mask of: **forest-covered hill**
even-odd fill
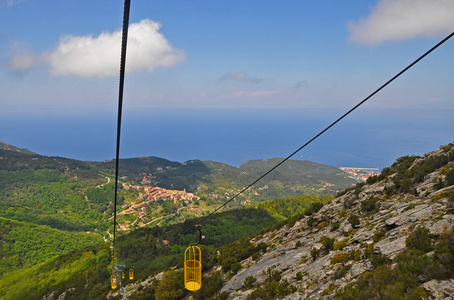
[[[59,157],[47,157],[0,142],[0,283],[0,298],[10,294],[11,289],[19,291],[34,290],[33,295],[43,295],[43,291],[48,291],[52,288],[67,287],[81,279],[74,272],[85,272],[86,281],[93,276],[93,282],[104,285],[107,281],[110,260],[106,260],[104,250],[109,248],[110,235],[112,230],[113,194],[113,162],[88,162]],[[182,189],[193,184],[202,199],[190,207],[192,211],[199,211],[198,215],[205,215],[220,205],[227,195],[226,191],[235,191],[263,170],[243,167],[237,168],[216,162],[191,161],[183,163],[173,162],[161,158],[148,157],[120,160],[121,181],[136,184],[145,176],[154,180],[146,185],[168,184],[173,189],[180,184]],[[177,262],[181,251],[189,241],[195,239],[195,235],[182,240],[171,235],[182,231],[176,224],[156,232],[145,234],[149,237],[135,245],[135,238],[122,237],[123,232],[119,230],[119,253],[131,262],[135,262],[139,278]],[[272,209],[265,204],[261,207],[253,207],[244,211],[220,214],[216,224],[207,226],[204,230],[207,236],[206,243],[212,247],[217,247],[240,237],[252,234],[278,221],[289,217],[289,212]],[[310,190],[306,191],[298,190],[299,181],[310,176],[301,176],[304,172],[322,175],[316,170],[308,170],[305,162],[290,162],[291,168],[307,168],[292,174],[299,178],[285,175],[282,180],[276,174],[268,184],[278,188],[269,190],[283,196],[308,193],[325,193],[326,191]],[[313,201],[329,201],[331,195],[294,198],[292,206],[296,212],[302,212]],[[124,189],[120,186],[117,210],[122,211],[125,203],[137,203],[138,191]],[[273,193],[258,193],[254,191],[247,196],[256,202],[262,199],[272,199]],[[64,266],[52,266],[57,261],[71,262],[70,265],[81,264],[80,268]],[[345,173],[340,172],[337,177],[349,187],[354,180],[345,179]],[[171,247],[162,247],[158,240],[171,240]],[[208,197],[216,193],[223,195],[217,201]],[[22,283],[27,276],[35,277],[34,282]],[[186,211],[179,220],[192,217],[188,210]],[[138,230],[130,235],[136,237],[145,231]],[[337,168],[322,166],[334,173]],[[153,267],[149,266],[150,259],[158,263]],[[148,255],[145,260],[134,252]],[[15,294],[20,300],[24,297],[19,294]],[[126,216],[119,216],[119,223]],[[149,246],[152,254],[144,248]],[[155,260],[163,253],[168,253]],[[24,291],[24,295],[32,295]]]
[[[263,202],[244,209],[218,213],[207,219],[202,218],[162,227],[143,228],[120,236],[117,241],[118,259],[128,268],[133,267],[136,275],[134,280],[124,279],[121,293],[109,290],[109,275],[111,264],[108,244],[103,242],[68,252],[30,267],[26,266],[2,274],[0,282],[0,298],[25,299],[58,299],[119,299],[124,294],[129,299],[182,299],[190,294],[183,288],[182,253],[187,245],[198,240],[194,224],[203,223],[202,231],[206,238],[201,242],[202,252],[203,278],[202,289],[190,295],[197,299],[291,299],[295,298],[322,299],[354,299],[377,298],[403,299],[451,297],[454,286],[454,232],[454,145],[450,144],[423,157],[411,156],[402,157],[378,176],[339,193],[336,198],[325,196],[302,196]],[[19,222],[0,219],[9,227],[19,226]],[[0,239],[2,245],[12,245],[7,239]]]
[[[113,161],[101,162],[88,162],[59,157],[47,157],[4,143],[0,143],[0,217],[33,224],[49,226],[60,230],[84,232],[90,231],[107,239],[106,231],[110,226],[108,220],[113,214],[113,187],[114,165]],[[271,165],[277,163],[278,159],[253,161],[244,164],[237,168],[218,162],[204,162],[196,160],[181,163],[155,157],[122,159],[120,163],[121,181],[138,185],[145,178],[145,184],[175,190],[194,191],[200,200],[188,210],[178,211],[183,205],[164,203],[156,203],[147,210],[148,221],[138,223],[138,213],[120,216],[119,222],[126,224],[144,224],[155,218],[166,217],[161,221],[170,222],[180,222],[191,216],[200,216],[209,212],[260,176]],[[259,185],[249,190],[228,207],[239,207],[265,200],[300,195],[331,194],[345,187],[351,186],[355,181],[345,173],[336,168],[305,161],[290,161],[264,179]],[[141,201],[137,190],[124,190],[120,184],[118,204],[117,208],[119,212]],[[174,214],[179,211],[178,217]]]
[[[273,210],[278,218],[272,217],[265,209],[252,207],[248,208],[218,213],[206,220],[202,218],[197,218],[178,224],[162,227],[142,228],[121,236],[117,240],[118,261],[125,264],[125,269],[134,268],[135,274],[135,280],[124,279],[124,284],[135,284],[144,281],[151,275],[174,266],[181,266],[184,251],[187,246],[197,241],[198,234],[193,225],[203,224],[202,230],[204,237],[201,247],[203,252],[204,270],[215,262],[214,250],[234,241],[257,233],[262,230],[278,223],[278,219],[285,219],[286,211],[283,206],[279,205]],[[102,242],[73,250],[51,258],[41,263],[26,265],[9,272],[5,265],[5,272],[0,275],[0,298],[13,299],[40,299],[46,294],[49,299],[55,299],[63,295],[63,299],[105,299],[110,291],[110,270],[112,265],[108,243]],[[322,205],[320,201],[327,201],[327,196],[300,196],[291,200],[296,211],[303,211],[309,202],[314,206]],[[50,248],[63,237],[53,235],[48,232],[41,232],[41,236],[46,236],[50,239],[41,241]],[[11,245],[11,230],[5,231],[1,239],[3,250]],[[235,262],[230,260],[226,262],[226,268],[236,267]],[[18,222],[1,220],[11,227],[16,226]],[[258,253],[264,249],[257,247],[252,250]],[[273,206],[271,201],[267,206]],[[286,200],[282,198],[279,203]],[[7,259],[13,259],[8,255]]]
[[[160,158],[152,157],[143,157],[139,158],[125,159],[120,160],[120,175],[128,178],[137,182],[142,180],[145,172],[150,184],[170,189],[185,190],[189,192],[197,192],[204,195],[215,194],[221,199],[225,199],[233,195],[279,163],[283,159],[277,158],[248,161],[237,167],[230,166],[221,162],[193,160],[182,163],[168,161]],[[246,193],[244,199],[248,198],[257,201],[297,195],[332,194],[353,185],[357,182],[346,173],[337,168],[308,161],[289,160],[265,178],[256,186]],[[95,168],[114,174],[114,161],[91,163]]]

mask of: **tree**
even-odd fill
[[[176,299],[183,297],[185,293],[184,286],[183,287],[184,279],[184,275],[183,271],[174,271],[172,270],[165,273],[162,278],[157,287],[155,296],[157,300]]]

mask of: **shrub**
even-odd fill
[[[330,238],[325,236],[322,236],[320,240],[320,241],[323,246],[324,250],[328,253],[329,253],[329,251],[333,250],[333,248],[335,240],[334,238]]]
[[[297,272],[296,275],[296,279],[297,281],[301,281],[303,278],[303,276],[301,272]]]
[[[310,253],[314,261],[316,260],[320,253],[320,249],[312,248]]]
[[[225,291],[219,294],[217,299],[222,300],[227,300],[229,296],[229,294]]]
[[[342,250],[348,243],[349,239],[347,238],[348,239],[344,239],[340,241],[334,243],[333,248],[333,250]]]
[[[372,184],[377,182],[381,180],[380,176],[378,175],[374,175],[369,177],[368,177],[366,181],[367,184]]]
[[[373,239],[374,243],[376,243],[382,239],[383,236],[384,238],[385,234],[384,232],[380,230],[381,231],[376,231],[375,230]]]
[[[434,189],[437,190],[441,189],[445,187],[445,184],[441,178],[437,178],[439,179],[435,182],[434,187]]]
[[[424,227],[418,227],[407,237],[406,242],[406,244],[407,248],[412,249],[416,249],[422,251],[424,254],[433,250],[432,241],[430,238],[428,229]]]
[[[358,279],[356,283],[350,284],[336,294],[336,299],[426,299],[429,297],[421,286],[420,288],[421,283],[434,279],[446,279],[454,277],[454,231],[452,230],[441,235],[435,247],[434,255],[430,257],[422,253],[422,251],[414,248],[405,250],[396,258],[397,266],[393,267],[386,265],[378,266],[375,270],[363,273]]]
[[[336,290],[337,290],[338,286],[336,284],[332,283],[330,283],[327,289],[324,290],[321,295],[324,296],[328,295]]]
[[[313,217],[312,215],[311,217],[309,217],[307,221],[307,225],[311,228],[316,224],[318,223],[318,219]]]
[[[295,249],[299,248],[302,244],[301,241],[298,240],[295,245]]]
[[[350,268],[350,266],[341,266],[337,268],[334,273],[334,279],[339,279],[344,277]]]
[[[385,255],[381,253],[372,253],[370,257],[371,262],[374,267],[376,268],[383,265],[388,264],[390,261],[390,259]]]
[[[335,231],[339,229],[340,225],[340,223],[338,222],[334,222],[336,223],[333,223],[331,227],[331,231]]]
[[[323,207],[323,203],[316,201],[317,202],[312,202],[309,207],[305,210],[304,214],[308,216],[313,214],[317,212]]]
[[[251,288],[256,281],[257,279],[253,276],[252,275],[247,277],[246,277],[243,283],[246,288]]]
[[[352,226],[354,228],[358,227],[360,225],[360,221],[358,216],[354,214],[352,214],[348,219],[348,220]]]
[[[171,299],[180,298],[184,296],[186,292],[183,285],[184,279],[183,271],[169,271],[163,274],[162,279],[157,286],[155,296],[157,300],[164,299]]]
[[[350,254],[348,253],[336,253],[331,260],[331,264],[341,263],[345,263],[345,262],[349,261],[350,257]]]
[[[376,211],[377,211],[376,203],[380,200],[376,197],[372,197],[366,200],[361,203],[361,211],[365,213],[372,213]]]
[[[223,285],[223,281],[221,273],[218,271],[209,276],[207,276],[203,275],[202,280],[202,285],[201,289],[197,291],[194,295],[196,299],[209,299],[213,297],[222,287]]]
[[[299,263],[300,264],[306,263],[308,261],[308,257],[305,255],[303,256],[302,257]]]
[[[453,185],[454,185],[454,168],[451,168],[446,174],[446,181],[448,186]]]
[[[357,251],[354,251],[350,253],[350,257],[354,259],[356,261],[362,260],[361,259],[361,251],[359,250],[355,250]]]
[[[446,273],[445,278],[452,278],[454,275],[454,229],[451,229],[451,231],[442,234],[438,242],[435,247],[435,256],[436,260],[440,262],[444,266],[446,267]]]
[[[322,229],[329,225],[330,222],[328,217],[327,219],[326,217],[325,221],[321,222],[323,223],[318,224],[317,228],[321,230]]]
[[[423,288],[419,287],[420,282],[415,274],[402,274],[396,270],[391,269],[389,266],[382,266],[370,272],[366,272],[362,275],[361,275],[356,283],[350,284],[337,292],[335,298],[338,299],[426,299],[427,295]]]
[[[236,274],[242,267],[241,263],[237,262],[235,264],[234,262],[231,266],[232,275]]]

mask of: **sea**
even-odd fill
[[[343,112],[320,110],[297,111],[281,110],[204,110],[190,109],[182,110],[159,109],[151,111],[125,111],[122,117],[120,141],[120,158],[154,156],[181,162],[194,159],[218,161],[237,167],[245,161],[278,157],[285,158],[307,143],[341,116]],[[308,160],[337,167],[382,168],[389,166],[401,155],[422,155],[454,140],[454,119],[448,111],[413,112],[406,110],[392,110],[386,111],[368,110],[353,112],[292,156],[295,160]],[[47,156],[57,156],[88,161],[106,161],[114,158],[117,129],[117,113],[85,113],[3,114],[0,120],[0,141]]]

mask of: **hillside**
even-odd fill
[[[128,299],[182,299],[191,296],[196,299],[349,299],[415,299],[419,298],[438,299],[453,297],[454,277],[454,144],[450,144],[422,157],[408,156],[398,159],[391,167],[384,169],[381,175],[339,193],[335,199],[325,198],[304,199],[296,197],[263,202],[242,210],[233,210],[216,214],[204,222],[203,233],[206,237],[202,242],[204,278],[201,291],[190,293],[183,288],[182,253],[186,246],[196,240],[197,232],[182,233],[204,219],[196,219],[164,227],[143,228],[118,237],[118,256],[127,268],[134,267],[136,274],[134,281],[124,280],[124,293]],[[0,297],[42,299],[43,294],[49,299],[76,299],[85,298],[100,299],[120,297],[117,291],[109,291],[109,265],[108,244],[102,243],[97,246],[84,247],[47,260],[43,263],[0,275]],[[2,219],[3,223],[12,228],[21,224]],[[277,224],[276,219],[286,219]]]
[[[0,217],[41,225],[45,225],[61,230],[92,231],[99,230],[106,231],[109,226],[107,221],[112,214],[113,208],[113,191],[114,161],[96,162],[88,162],[58,157],[47,157],[1,142],[0,158]],[[120,215],[119,222],[123,228],[130,229],[153,223],[155,219],[168,224],[183,221],[194,216],[201,216],[214,210],[217,206],[237,193],[260,176],[281,159],[258,160],[246,162],[237,168],[219,162],[194,160],[182,163],[155,157],[143,157],[120,160],[120,176],[122,182],[135,185],[132,189],[126,190],[120,185],[120,196],[117,208],[120,213],[146,200],[139,197],[145,187],[150,186],[169,189],[173,193],[185,191],[194,193],[196,201],[189,200],[185,202],[155,201],[146,205],[146,210]],[[332,194],[357,182],[345,173],[334,167],[326,166],[306,161],[288,161],[279,169],[272,173],[256,186],[247,191],[227,207],[230,208],[246,206],[260,201],[299,195]]]
[[[0,150],[2,150],[16,152],[24,154],[28,154],[32,155],[37,153],[32,152],[27,149],[19,148],[5,143],[1,141],[0,142]]]
[[[120,160],[120,176],[125,176],[129,179],[138,182],[146,181],[150,185],[168,189],[181,190],[196,193],[200,196],[213,197],[220,200],[229,198],[283,160],[279,158],[248,161],[242,164],[237,168],[220,162],[193,160],[182,163],[168,161],[154,157],[141,157],[143,158],[125,159]],[[279,168],[266,177],[257,185],[242,196],[240,200],[253,202],[297,195],[331,194],[357,183],[348,174],[335,167],[328,166],[308,161],[289,160]],[[113,161],[92,163],[97,169],[113,174]]]
[[[452,144],[422,157],[402,157],[379,177],[370,179],[368,184],[348,190],[315,213],[286,226],[253,238],[251,242],[272,245],[263,256],[255,260],[249,258],[241,262],[244,269],[230,279],[220,291],[230,294],[229,299],[256,299],[276,292],[272,282],[281,287],[281,297],[291,299],[327,299],[331,297],[342,299],[391,298],[415,299],[421,297],[429,297],[438,299],[453,297],[454,275],[454,148]]]
[[[47,157],[1,142],[0,157],[0,278],[21,291],[23,277],[48,268],[50,262],[69,253],[76,253],[82,257],[71,257],[85,265],[87,256],[99,261],[98,248],[105,248],[101,241],[109,242],[111,233],[113,205],[113,162],[87,162],[59,157]],[[120,241],[125,224],[137,224],[130,229],[144,226],[145,220],[155,220],[149,226],[173,224],[198,216],[202,217],[219,206],[227,195],[225,190],[235,191],[246,183],[239,182],[238,176],[247,181],[257,174],[250,168],[237,168],[216,162],[189,161],[184,163],[172,162],[161,158],[149,157],[121,160],[121,165],[124,171],[122,183],[134,184],[133,179],[143,180],[150,178],[157,184],[166,183],[172,188],[192,182],[200,199],[191,203],[176,203],[172,201],[156,201],[146,207],[146,214],[121,214],[123,210],[141,201],[138,190],[120,187],[118,202],[118,220]],[[221,214],[218,223],[224,225],[215,229],[206,228],[214,248],[241,237],[252,234],[290,215],[288,211],[277,211],[264,204],[263,208],[252,208],[253,214],[235,221],[229,221],[227,216]],[[301,183],[291,176],[280,178],[276,174],[269,183],[274,182],[280,191],[278,195],[284,196],[297,194],[293,186]],[[175,261],[186,244],[186,239],[183,245],[173,247],[171,254],[156,260],[161,261],[156,270],[169,266]],[[106,263],[94,270],[87,266],[82,268],[100,284],[107,279],[108,267]],[[301,197],[294,200],[295,211],[301,212],[312,202],[320,200],[317,196]],[[70,268],[63,270],[64,266],[55,266],[55,275],[63,271],[70,282],[77,281]],[[148,261],[134,257],[139,275],[149,269]],[[266,194],[253,191],[247,197],[252,200],[269,199]],[[54,275],[37,280],[46,286],[54,286],[48,282]],[[289,162],[292,168],[306,167],[299,162]],[[159,234],[155,238],[171,240],[175,244],[175,239]],[[4,284],[0,290],[0,299],[6,293]],[[233,230],[229,229],[232,224],[241,225]],[[333,195],[325,195],[323,199],[327,201]],[[342,179],[346,176],[341,172],[338,177]],[[352,180],[346,179],[347,185],[351,185]],[[225,233],[219,232],[219,228],[225,228]],[[167,252],[157,251],[154,256]],[[66,287],[69,282],[62,279]],[[223,196],[214,197],[216,192]],[[257,218],[263,221],[251,221]]]
[[[107,230],[111,228],[111,223],[109,219],[112,213],[113,185],[106,182],[111,181],[95,171],[85,162],[58,157],[48,157],[35,154],[23,149],[18,151],[16,147],[3,143],[0,152],[0,277],[3,273],[35,266],[53,257],[84,246],[95,245],[109,236]],[[131,197],[128,192],[121,190],[120,195],[120,202]],[[99,197],[92,197],[95,193]]]
[[[445,299],[454,298],[454,143],[421,157],[407,156],[399,159],[379,176],[370,178],[366,184],[360,184],[341,193],[331,202],[324,205],[311,205],[303,215],[293,217],[252,237],[242,239],[214,250],[207,249],[205,254],[209,258],[204,263],[203,289],[191,295],[197,299],[216,297],[220,299]],[[143,288],[137,289],[140,284],[127,285],[125,291],[131,299],[157,298],[166,299],[188,298],[189,294],[182,286],[182,272],[180,268],[153,276],[142,282]],[[166,287],[173,287],[171,296],[164,291]]]

